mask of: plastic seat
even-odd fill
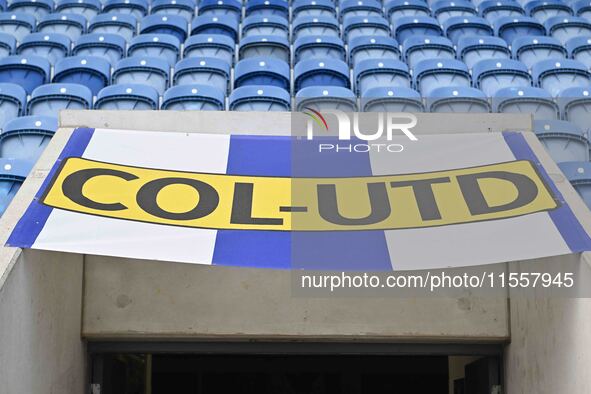
[[[418,63],[414,68],[414,87],[421,93],[423,97],[430,97],[431,93],[437,88],[442,86],[467,87],[471,86],[470,74],[465,64],[455,59],[427,59]]]
[[[588,20],[591,20],[591,2],[587,0],[578,0],[570,4],[571,5],[575,16],[582,17]]]
[[[361,97],[361,107],[364,112],[424,112],[424,107],[419,93],[413,89],[401,87],[377,87],[366,90]]]
[[[584,18],[578,17],[563,17],[560,16],[556,17],[551,17],[544,23],[547,31],[547,34],[559,40],[563,44],[571,38],[579,36],[587,36],[591,35],[591,22],[590,22]]]
[[[90,33],[101,33],[118,34],[124,37],[128,41],[132,39],[136,32],[136,27],[137,21],[132,15],[126,14],[119,14],[109,13],[107,14],[101,14],[95,17],[90,21],[88,31]]]
[[[296,19],[295,18],[299,16],[313,16],[311,17],[325,16],[336,17],[336,9],[333,2],[330,0],[294,0],[292,3],[292,18]]]
[[[563,120],[564,119],[571,122],[587,132],[591,129],[591,88],[587,87],[575,87],[563,89],[558,96],[558,100],[561,110]]]
[[[226,62],[220,59],[214,58],[200,58],[192,57],[183,59],[176,64],[173,83],[175,85],[192,85],[197,84],[211,86],[225,93],[229,89],[230,75],[230,65]]]
[[[355,38],[350,41],[348,46],[349,52],[349,61],[353,67],[361,61],[374,58],[383,58],[400,59],[399,43],[394,39],[389,37],[378,37],[364,36]]]
[[[439,36],[443,34],[443,31],[437,20],[431,17],[420,16],[412,17],[399,17],[393,24],[393,34],[399,43],[410,37],[419,35],[424,36],[424,35]]]
[[[120,60],[114,68],[112,76],[112,84],[138,84],[150,86],[156,90],[161,96],[169,86],[169,67],[168,62],[163,59],[154,57],[131,57]]]
[[[143,18],[140,23],[140,33],[143,34],[149,33],[154,34],[168,34],[175,37],[182,42],[187,38],[187,20],[181,16],[175,15],[150,15]]]
[[[99,0],[58,0],[56,3],[55,10],[56,12],[65,13],[69,13],[76,14],[84,16],[88,20],[90,20],[96,16],[101,12],[102,5]]]
[[[289,17],[288,4],[287,0],[248,0],[245,5],[245,16],[252,16],[256,15],[261,16],[277,16],[282,17],[287,19]]]
[[[281,88],[273,86],[245,86],[234,89],[229,98],[229,110],[234,111],[260,111],[264,112],[279,111],[290,111],[291,105],[291,98],[289,93],[285,90]]]
[[[225,107],[224,103],[225,101],[224,92],[206,85],[193,84],[189,85],[175,86],[170,88],[165,92],[161,108],[163,110],[192,110],[205,111],[209,110],[216,111],[222,111]]]
[[[46,58],[51,64],[55,64],[55,62],[69,55],[71,43],[71,41],[68,36],[58,33],[32,33],[25,37],[18,47],[17,52],[20,55],[34,55]]]
[[[349,69],[346,63],[336,60],[329,59],[323,60],[310,59],[304,60],[297,63],[294,68],[294,87],[296,92],[306,87],[321,86],[334,86],[346,88],[350,88]]]
[[[554,101],[551,95],[543,89],[532,87],[508,87],[498,90],[493,98],[493,104],[494,112],[505,113],[521,113],[532,114],[535,119],[543,119],[550,120],[559,118],[559,110],[558,106]]]
[[[342,22],[345,18],[354,16],[361,17],[381,17],[383,16],[381,3],[375,0],[345,0],[340,3],[340,10],[339,17]]]
[[[92,108],[92,92],[86,87],[82,85],[72,84],[61,84],[48,84],[37,87],[32,93],[27,105],[27,115],[38,115],[57,116],[59,110],[67,109],[74,110],[83,110]]]
[[[2,158],[0,161],[0,216],[4,213],[20,188],[20,187],[33,167],[33,162],[29,160],[15,159],[10,159]]]
[[[110,63],[103,58],[91,56],[75,56],[62,59],[56,63],[54,72],[53,83],[71,83],[84,85],[91,90],[94,96],[109,83],[110,75]]]
[[[569,17],[573,15],[573,11],[569,5],[562,1],[558,0],[533,0],[526,3],[524,7],[527,14],[532,17],[543,23],[550,18],[558,16]]]
[[[105,87],[98,93],[94,108],[100,110],[154,110],[158,109],[159,98],[159,94],[153,87],[140,84],[118,84]]]
[[[346,112],[353,112],[357,110],[356,96],[352,91],[346,88],[335,86],[309,86],[298,91],[295,97],[296,103],[296,110],[300,112],[308,108],[311,108],[318,111],[334,110],[338,110]]]
[[[492,110],[485,94],[478,89],[470,87],[461,87],[440,87],[433,90],[428,99],[429,107],[429,111],[435,113],[488,113]]]
[[[340,37],[340,30],[338,21],[334,17],[322,16],[315,17],[309,16],[298,16],[293,22],[292,32],[294,41],[305,36],[329,36]]]
[[[345,41],[349,42],[352,39],[362,36],[372,36],[377,37],[379,36],[390,37],[390,28],[386,19],[380,16],[348,16],[344,18],[343,27],[344,32],[343,34]]]
[[[515,38],[523,36],[542,36],[546,35],[546,30],[543,25],[534,18],[523,16],[511,16],[507,17],[501,17],[494,21],[495,29],[495,35],[501,37],[509,44],[511,44]]]
[[[242,38],[254,36],[281,36],[287,39],[289,35],[289,27],[288,22],[285,18],[273,16],[269,17],[257,16],[252,16],[245,18],[242,24]]]
[[[509,59],[511,56],[511,52],[506,42],[502,39],[498,37],[469,37],[462,37],[458,40],[457,47],[457,58],[462,61],[471,69],[472,69],[477,62],[487,59]]]
[[[172,68],[180,56],[180,41],[174,36],[167,34],[142,34],[135,37],[128,43],[127,56],[144,57],[159,57],[167,61]]]
[[[591,36],[579,36],[570,39],[564,44],[568,53],[568,57],[581,62],[589,69],[591,66]]]
[[[589,87],[591,84],[591,74],[583,64],[575,60],[569,59],[547,59],[534,64],[532,68],[532,75],[533,79],[538,86],[545,89],[554,96],[557,96],[561,90],[572,87]]]
[[[195,57],[209,57],[223,60],[230,65],[233,64],[235,43],[230,37],[222,35],[213,34],[209,35],[205,34],[200,34],[191,36],[184,42],[183,56],[184,58]]]
[[[181,17],[185,19],[186,23],[188,23],[193,19],[195,10],[195,4],[194,0],[153,0],[151,4],[151,15],[170,16],[177,16]]]
[[[238,37],[238,30],[239,26],[238,22],[235,18],[228,16],[215,16],[206,15],[202,16],[198,16],[194,18],[191,24],[191,35],[202,34],[218,34],[227,36],[236,41]],[[182,42],[185,39],[181,39]]]
[[[517,2],[513,0],[487,0],[482,2],[478,5],[479,15],[487,20],[491,23],[494,23],[498,18],[503,17],[522,16],[526,14],[522,6]]]
[[[488,22],[483,18],[475,16],[465,16],[463,17],[451,17],[446,20],[443,25],[446,36],[455,44],[457,44],[460,38],[468,36],[493,36],[494,31]]]
[[[568,162],[557,163],[559,167],[571,184],[578,193],[586,205],[591,209],[591,163],[587,161],[570,161]]]
[[[33,89],[47,82],[50,75],[50,64],[48,60],[39,56],[29,55],[14,55],[0,59],[0,82],[13,83],[17,84],[24,88],[28,95],[34,90]]]
[[[414,68],[419,61],[432,58],[440,58],[455,59],[455,52],[454,47],[451,41],[445,37],[433,36],[414,36],[414,37],[407,38],[403,44],[403,51],[406,62],[410,68]]]
[[[144,17],[148,12],[149,6],[149,2],[146,0],[105,0],[102,13],[109,13],[128,14],[134,16],[138,20]]]
[[[198,8],[199,15],[209,15],[211,16],[218,15],[234,17],[236,19],[240,19],[242,15],[242,5],[241,1],[235,0],[202,0],[199,4],[199,10]]]
[[[290,87],[290,68],[287,63],[279,60],[261,57],[257,58],[251,58],[239,61],[235,66],[234,73],[234,88],[242,86],[248,86],[252,85],[259,86],[276,86],[289,91]]]
[[[582,130],[570,122],[557,120],[538,120],[534,122],[534,131],[540,141],[544,146],[554,161],[558,163],[562,162],[577,161],[589,161],[589,142]]]
[[[354,69],[355,88],[357,95],[363,95],[366,90],[373,88],[386,86],[395,88],[400,87],[411,88],[411,76],[407,65],[399,60],[389,59],[367,59],[359,63]]]
[[[255,57],[266,57],[281,60],[290,63],[290,43],[286,38],[279,36],[251,36],[241,40],[239,48],[239,60]]]
[[[27,96],[26,91],[19,85],[12,83],[0,83],[0,131],[7,122],[17,117],[24,115]]]
[[[391,0],[385,3],[385,8],[386,16],[393,25],[397,19],[401,17],[431,16],[431,12],[429,7],[427,3],[421,0],[406,0],[402,1],[398,0]]]
[[[345,61],[346,57],[346,52],[344,44],[340,38],[331,36],[325,36],[317,37],[307,36],[299,39],[294,43],[294,63],[304,59],[333,59]]]
[[[8,157],[18,159],[29,159],[34,161],[40,156],[47,145],[48,145],[58,126],[57,117],[47,116],[24,116],[12,120],[7,123],[0,134],[0,157]]]
[[[531,77],[526,66],[521,62],[509,59],[486,59],[475,64],[472,70],[473,80],[473,85],[483,91],[488,97],[492,97],[498,90],[507,87],[528,87],[532,85]]]
[[[554,38],[546,36],[534,36],[532,37],[520,37],[515,39],[512,46],[512,50],[513,58],[522,62],[530,69],[536,63],[541,60],[552,58],[559,59],[567,57],[567,52],[560,42]]]
[[[16,49],[16,39],[12,35],[5,33],[0,33],[0,58],[14,54]]]
[[[444,23],[448,19],[454,17],[459,17],[476,16],[477,12],[476,7],[470,1],[460,0],[440,0],[433,2],[431,6],[432,14],[440,23]]]
[[[6,11],[8,7],[7,2],[6,0],[0,0],[0,11],[2,12]]]
[[[80,36],[86,32],[86,26],[87,22],[84,16],[75,14],[55,13],[54,14],[50,14],[43,18],[37,25],[37,32],[50,33],[58,33],[63,34],[69,37],[71,41],[76,41]]]
[[[34,16],[37,20],[53,12],[54,6],[53,0],[12,0],[7,8],[11,12],[21,12],[29,14]]]
[[[92,34],[83,35],[77,40],[71,53],[76,56],[94,56],[101,57],[113,64],[114,64],[125,56],[126,46],[126,40],[121,36],[116,34],[102,33],[90,33]]]
[[[5,12],[0,14],[0,33],[5,33],[11,35],[19,42],[21,42],[25,36],[29,34],[35,29],[36,21],[35,16],[20,12]]]

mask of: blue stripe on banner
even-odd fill
[[[565,201],[562,195],[547,173],[545,169],[541,164],[533,151],[521,133],[513,132],[503,132],[504,139],[517,160],[529,160],[537,166],[538,171],[549,186],[556,198],[560,201],[561,205],[556,209],[549,212],[551,219],[572,252],[579,252],[591,250],[591,239]]]
[[[59,168],[63,160],[69,157],[78,157],[82,156],[92,137],[95,129],[87,128],[77,128],[73,132],[57,160],[48,174],[35,197],[13,230],[6,244],[8,246],[27,248],[31,247],[42,230],[53,208],[42,204],[39,201],[48,186]]]

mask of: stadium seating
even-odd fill
[[[465,87],[470,87],[471,83],[469,70],[465,64],[455,59],[427,59],[420,62],[415,66],[413,75],[415,88],[425,97],[430,97],[431,93],[437,88],[442,86]]]
[[[493,98],[493,108],[494,112],[505,113],[531,113],[535,119],[544,119],[546,120],[559,119],[559,110],[558,106],[554,101],[550,93],[543,89],[532,87],[507,87],[498,90]]]
[[[0,130],[3,129],[5,124],[9,121],[20,116],[24,115],[26,111],[25,108],[27,97],[26,91],[19,85],[12,83],[0,83]]]
[[[457,112],[472,113],[487,113],[491,111],[490,105],[486,96],[483,92],[475,88],[459,86],[460,87],[440,87],[433,90],[430,95],[429,100],[429,111],[437,113],[453,113]]]
[[[338,20],[331,16],[299,16],[293,20],[292,31],[292,38],[294,41],[305,36],[331,36],[340,37],[340,30]],[[243,28],[243,36],[244,34],[244,26]],[[286,32],[288,29],[286,25]],[[287,21],[285,19],[286,24],[287,26]]]
[[[346,52],[344,44],[340,38],[331,36],[323,36],[319,37],[305,36],[295,41],[294,46],[294,64],[303,59],[333,59],[345,61],[346,57]],[[358,40],[353,40],[357,42]]]
[[[53,79],[53,83],[72,83],[84,85],[90,89],[95,96],[99,90],[108,85],[110,78],[110,70],[111,66],[109,62],[100,57],[88,56],[75,57],[66,58],[59,61],[55,67]]]
[[[489,59],[511,59],[511,52],[507,44],[503,39],[496,37],[487,37],[467,36],[459,38],[457,45],[457,58],[462,61],[463,61],[471,70],[478,61]]]
[[[180,57],[181,43],[175,36],[168,34],[141,34],[129,41],[127,52],[127,56],[152,57],[159,57],[167,61],[170,67],[174,66]]]
[[[70,54],[71,41],[68,36],[58,33],[33,33],[26,36],[25,37],[17,48],[17,53],[20,55],[36,55],[47,59],[51,64],[55,64],[57,61],[62,59]]]
[[[472,36],[493,36],[494,31],[491,25],[483,18],[476,16],[454,16],[445,20],[443,27],[446,35],[450,40],[456,44],[461,37]]]
[[[289,65],[285,62],[280,60],[257,57],[239,61],[235,66],[234,79],[234,87],[249,86],[249,85],[258,86],[276,86],[289,91],[290,87],[290,70]]]
[[[505,40],[509,44],[511,44],[515,38],[525,36],[543,36],[547,34],[543,24],[534,18],[523,16],[503,16],[505,17],[500,17],[494,21],[495,29],[495,35]]]
[[[0,157],[14,158],[19,159],[28,159],[32,161],[36,161],[47,145],[57,129],[57,118],[50,116],[23,116],[12,120],[6,123],[0,135]]]
[[[445,23],[447,19],[454,17],[462,17],[473,16],[477,14],[477,11],[475,5],[469,1],[465,0],[438,0],[431,3],[431,8],[432,14],[441,24]]]
[[[289,93],[284,89],[273,86],[252,86],[247,86],[239,87],[233,90],[229,98],[229,109],[235,111],[288,111],[291,107],[291,98]]]
[[[443,31],[442,28],[437,20],[431,17],[425,16],[417,16],[415,17],[409,16],[397,18],[393,23],[393,32],[394,38],[396,38],[398,42],[404,42],[404,40],[410,37],[418,35],[431,35],[436,36],[443,35]]]
[[[93,99],[91,91],[85,86],[76,84],[59,83],[38,86],[32,93],[27,105],[27,115],[38,115],[55,116],[59,110],[67,109],[78,110],[88,109],[92,108]]]
[[[184,85],[172,87],[166,91],[163,97],[163,101],[161,107],[162,110],[210,110],[217,111],[224,110],[224,93],[220,90],[210,87],[212,86],[193,84],[191,85]]]
[[[409,38],[404,41],[403,46],[404,59],[410,68],[414,68],[420,61],[432,58],[443,58],[454,59],[456,56],[455,50],[452,42],[448,39],[444,37],[434,36],[415,36]]]
[[[573,11],[571,7],[563,1],[557,0],[533,0],[526,3],[524,8],[528,16],[533,17],[541,22],[544,22],[550,18],[558,16],[569,17],[573,15]]]
[[[58,33],[63,34],[69,37],[71,41],[75,41],[86,31],[87,19],[83,16],[78,14],[56,13],[48,15],[41,19],[37,25],[37,32],[48,33]],[[2,27],[1,15],[0,18],[0,31],[5,31]]]
[[[362,111],[371,112],[424,112],[424,106],[420,94],[413,89],[401,87],[377,87],[366,90],[361,98]]]
[[[318,86],[333,86],[337,87],[350,88],[349,69],[346,63],[338,60],[329,59],[325,60],[307,59],[309,60],[303,60],[297,63],[294,68],[294,88],[297,93],[302,88]]]
[[[105,87],[99,91],[94,107],[95,109],[110,110],[153,110],[158,109],[159,103],[159,92],[151,86],[139,84],[118,84]]]
[[[342,22],[344,19],[351,16],[362,17],[380,17],[383,15],[382,10],[382,6],[381,2],[374,0],[345,0],[340,2],[340,11],[339,15]]]
[[[199,84],[211,86],[225,93],[228,90],[230,81],[230,66],[226,61],[210,57],[188,57],[178,62],[175,67],[173,85],[184,85]]]
[[[578,161],[572,162],[573,161],[560,163],[558,165],[566,177],[581,196],[586,205],[591,209],[591,163],[588,161]]]
[[[404,63],[398,60],[386,59],[382,60],[378,59],[367,59],[355,66],[354,71],[355,89],[358,96],[362,95],[368,89],[385,86],[392,87],[402,87],[411,88],[411,77],[408,66]]]
[[[138,20],[142,18],[148,14],[149,4],[149,0],[106,0],[104,3],[102,13],[113,13],[128,14],[133,16]]]
[[[231,66],[234,62],[234,52],[235,44],[234,40],[227,36],[215,34],[198,34],[190,37],[184,42],[183,56],[184,58],[197,57],[207,57],[216,58],[224,61]]]
[[[400,59],[400,51],[398,42],[395,39],[387,37],[369,37],[358,37],[350,41],[348,45],[349,54],[348,58],[351,65],[354,66],[363,60],[377,58],[389,58]]]
[[[36,19],[34,15],[20,12],[5,12],[0,14],[0,32],[8,34],[14,37],[19,42],[23,40],[23,38],[34,30],[36,25]]]
[[[566,41],[565,45],[568,55],[568,57],[581,62],[589,69],[591,66],[591,36],[578,36],[570,39]]]
[[[240,60],[253,57],[269,57],[269,58],[281,60],[288,63],[290,62],[290,45],[288,40],[280,36],[251,36],[241,40],[239,48],[239,58]]]
[[[72,54],[78,56],[94,56],[101,57],[108,61],[111,64],[116,64],[121,58],[125,56],[127,44],[125,38],[117,34],[105,33],[92,33],[90,34],[82,35],[75,43]]]
[[[219,15],[230,16],[238,19],[241,17],[242,9],[242,3],[237,0],[202,0],[199,4],[199,15]]]
[[[292,3],[292,18],[296,19],[295,18],[299,16],[310,16],[314,17],[321,16],[328,16],[337,17],[335,4],[330,0],[294,0]]]
[[[55,12],[68,13],[75,14],[84,16],[85,18],[89,20],[96,16],[100,13],[102,6],[100,0],[58,0],[55,6]]]
[[[0,58],[1,58],[14,54],[16,49],[16,41],[15,37],[9,34],[5,33],[0,33]]]
[[[245,18],[242,23],[242,39],[251,36],[282,36],[287,39],[289,35],[289,24],[286,18],[274,16],[251,16]],[[303,20],[308,19],[307,17],[302,17],[298,19]],[[317,19],[315,17],[309,19]]]
[[[287,0],[248,0],[245,4],[245,16],[279,16],[285,18],[289,18],[289,9]]]
[[[20,85],[29,94],[38,86],[48,82],[50,75],[50,70],[51,66],[48,60],[42,57],[31,55],[14,55],[0,59],[0,82],[13,83]]]
[[[431,11],[427,3],[421,0],[407,0],[403,1],[395,0],[391,0],[386,2],[385,3],[385,8],[386,16],[391,23],[394,23],[398,18],[406,16],[414,17],[417,16],[431,16]]]
[[[183,42],[187,36],[187,21],[184,17],[177,15],[165,15],[155,14],[144,17],[140,22],[140,33],[143,34],[147,33],[160,34],[167,34],[175,36],[179,41]],[[211,19],[224,18],[222,17],[213,17],[205,16],[204,19]]]
[[[512,45],[512,49],[513,59],[518,60],[525,64],[530,69],[535,63],[549,58],[556,59],[566,58],[568,54],[566,50],[558,40],[554,38],[545,36],[535,36],[531,37],[520,37],[515,39]]]
[[[492,23],[501,17],[508,17],[523,16],[525,15],[525,11],[519,3],[513,0],[485,0],[478,5],[479,15]]]
[[[239,25],[238,20],[229,16],[220,16],[202,15],[195,17],[191,23],[191,35],[200,34],[219,34],[227,36],[236,41],[238,37],[238,31]],[[186,38],[186,34],[183,28],[184,19],[180,17],[154,16],[148,16],[142,22],[146,27],[142,29],[142,33],[150,32],[155,33],[163,33],[176,35],[182,42]],[[159,23],[164,21],[166,24]]]
[[[193,0],[152,0],[151,5],[151,14],[154,15],[182,17],[188,23],[193,19],[195,10],[195,4]]]
[[[558,163],[572,161],[589,161],[589,141],[581,129],[569,122],[557,120],[538,120],[534,122],[534,131],[554,161]]]
[[[337,110],[348,112],[357,111],[357,102],[355,94],[349,89],[336,86],[310,86],[302,89],[298,91],[295,97],[297,111],[302,111],[307,108],[311,108],[318,111]]]
[[[0,158],[0,215],[3,214],[31,170],[34,163],[29,160],[25,160],[6,158]]]
[[[343,25],[343,39],[347,42],[357,37],[368,36],[379,37],[377,36],[389,37],[390,33],[390,28],[386,19],[381,16],[369,15],[371,16],[348,16],[344,18]]]
[[[100,14],[90,20],[88,30],[89,33],[105,33],[118,34],[124,37],[128,42],[136,33],[136,28],[137,22],[134,16],[127,14],[106,13],[108,14]],[[145,33],[149,31],[141,31]]]
[[[558,100],[559,106],[560,104],[561,115],[563,119],[571,122],[579,127],[587,133],[591,128],[591,87],[573,87],[564,89],[559,93]]]
[[[54,4],[53,0],[11,0],[8,6],[8,11],[13,12],[21,12],[29,14],[35,16],[36,19],[40,19],[45,16],[52,12],[54,8]]]
[[[121,60],[115,66],[112,75],[112,82],[115,84],[141,84],[150,86],[156,90],[161,96],[169,86],[169,66],[167,61],[156,57],[130,57]]]
[[[532,85],[531,77],[526,66],[522,63],[518,61],[509,59],[484,59],[475,64],[472,70],[473,82],[474,86],[482,90],[488,97],[492,97],[499,89],[507,87],[527,87]]]
[[[534,64],[532,68],[532,76],[534,81],[539,87],[543,88],[556,97],[561,90],[572,87],[588,87],[591,83],[591,74],[583,64],[575,60],[569,59],[546,59]]]
[[[544,24],[548,35],[554,37],[563,44],[570,39],[577,36],[587,36],[591,35],[591,22],[584,18],[580,17],[567,17],[555,16],[557,17],[552,17],[546,20]]]

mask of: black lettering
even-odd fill
[[[318,206],[320,216],[328,222],[340,225],[368,225],[377,223],[382,221],[389,217],[391,210],[385,183],[381,182],[375,183],[368,183],[367,186],[371,210],[370,214],[362,218],[348,218],[341,215],[338,208],[336,185],[332,184],[322,184],[317,186],[318,194]]]
[[[441,177],[441,178],[407,181],[391,182],[391,187],[412,187],[415,198],[422,220],[428,221],[431,220],[438,220],[442,218],[432,189],[432,185],[438,183],[447,183],[451,180],[447,177]]]
[[[250,183],[243,183],[237,182],[234,187],[234,192],[231,219],[231,224],[244,224],[267,225],[283,225],[283,219],[279,218],[256,218],[252,217],[253,193],[254,184]]]

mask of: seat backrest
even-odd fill
[[[87,20],[83,15],[67,13],[54,13],[48,15],[41,19],[37,25],[37,32],[54,33],[60,33],[68,36],[73,41],[77,40],[86,30]]]
[[[296,92],[305,87],[320,86],[334,86],[346,88],[350,88],[349,69],[346,63],[338,60],[327,59],[325,60],[307,59],[309,60],[303,60],[297,63],[294,68],[294,88]]]
[[[230,75],[230,64],[223,60],[217,58],[203,57],[189,57],[178,62],[175,67],[174,80],[173,85],[191,85],[195,84],[208,85],[217,89],[225,93],[229,89]]]
[[[529,37],[519,37],[514,40],[512,47],[513,58],[522,62],[529,68],[539,61],[550,58],[554,58],[558,59],[562,58],[566,58],[567,54],[566,50],[559,41],[552,37],[544,36],[533,36]]]
[[[463,61],[471,70],[478,61],[489,59],[509,59],[511,56],[511,52],[506,42],[502,39],[498,37],[482,37],[468,36],[459,38],[457,45],[457,58]]]
[[[531,114],[536,119],[543,119],[550,120],[559,118],[559,110],[558,106],[554,101],[551,95],[544,89],[533,87],[508,87],[497,90],[493,98],[493,111],[503,113],[522,113]]]
[[[27,93],[22,87],[14,83],[0,83],[0,130],[2,130],[5,124],[9,121],[17,117],[24,115],[25,111],[25,106],[27,99]]]
[[[103,87],[109,84],[111,66],[108,61],[102,58],[94,56],[73,56],[58,61],[55,66],[54,73],[53,82],[58,83],[74,83],[83,85],[90,89],[95,96]]]
[[[455,87],[440,87],[433,90],[427,100],[430,112],[445,113],[487,113],[491,111],[490,105],[485,94],[478,89],[470,87],[461,86]]]
[[[296,93],[296,111],[303,111],[311,108],[318,111],[335,110],[339,110],[345,112],[357,111],[357,102],[355,94],[350,90],[346,88],[334,86],[311,86],[303,88]]]
[[[119,84],[105,87],[98,93],[96,101],[94,105],[95,109],[110,110],[154,110],[158,109],[159,101],[159,93],[153,87],[140,84]]]
[[[289,111],[291,107],[291,98],[289,93],[285,90],[281,88],[273,86],[256,86],[252,85],[248,86],[239,87],[233,90],[229,98],[229,109],[232,111]]]
[[[532,85],[531,77],[526,66],[522,63],[518,61],[509,59],[487,59],[479,61],[475,64],[472,70],[473,83],[474,87],[481,89],[488,97],[492,97],[499,89],[506,87],[526,87]]]
[[[8,157],[20,159],[27,159],[36,160],[41,154],[51,139],[57,129],[58,124],[56,116],[23,116],[12,120],[7,123],[0,134],[0,157]]]
[[[155,89],[158,93],[162,95],[169,85],[169,65],[166,60],[156,57],[129,57],[121,60],[115,65],[112,76],[112,82],[118,84],[141,84],[149,86]]]
[[[561,90],[571,87],[588,87],[591,83],[591,75],[583,63],[571,59],[547,59],[535,63],[532,67],[532,76],[537,86],[544,88],[553,96],[557,96]]]
[[[4,82],[15,83],[23,87],[27,93],[31,93],[33,89],[47,82],[50,75],[51,66],[48,60],[42,57],[33,55],[14,55],[0,59],[0,82]]]
[[[167,34],[142,34],[135,37],[129,42],[127,50],[127,56],[159,56],[167,61],[171,67],[177,62],[180,55],[180,41],[174,36]]]
[[[285,62],[280,60],[261,57],[255,57],[239,61],[236,65],[234,71],[234,87],[253,85],[277,86],[286,90],[290,89],[290,66]]]
[[[76,110],[89,109],[92,107],[92,92],[85,86],[76,84],[60,83],[55,84],[48,84],[37,87],[32,93],[27,105],[27,115],[39,115],[56,116],[59,110],[68,109]]]
[[[239,52],[239,60],[255,57],[269,57],[269,58],[281,60],[288,63],[290,62],[290,44],[288,40],[281,36],[249,36],[240,41]]]
[[[220,111],[225,109],[225,97],[224,92],[207,85],[192,84],[190,85],[175,86],[170,88],[165,92],[161,106],[162,110],[213,110]]]
[[[421,92],[423,97],[429,97],[434,89],[443,86],[461,86],[470,87],[471,83],[469,70],[465,64],[455,59],[426,59],[418,63],[414,68],[413,80],[415,89]]]
[[[424,106],[420,94],[416,91],[412,89],[403,87],[377,87],[365,90],[361,98],[361,107],[363,111],[368,112],[424,112]]]

